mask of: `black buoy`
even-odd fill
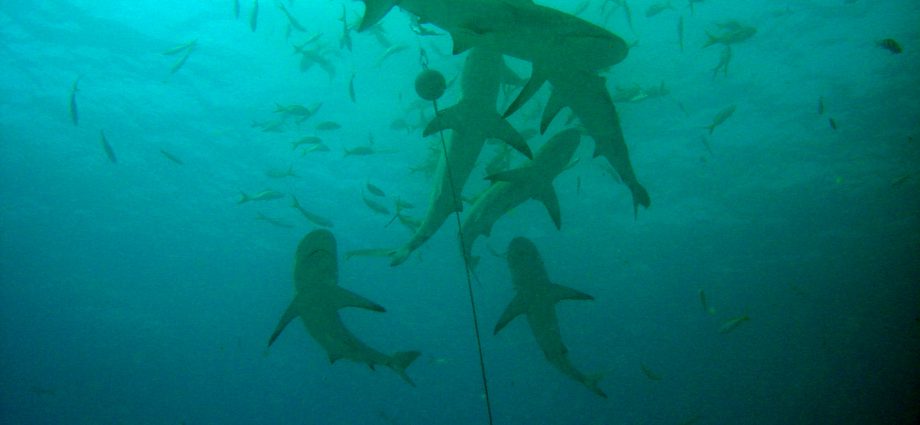
[[[423,99],[431,101],[434,101],[441,97],[446,89],[446,81],[444,77],[440,72],[430,69],[424,69],[417,77],[415,81],[415,88],[418,95]]]

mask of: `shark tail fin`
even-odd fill
[[[583,384],[596,394],[606,399],[608,397],[599,386],[599,382],[604,376],[600,373],[597,373],[586,376],[584,379]]]
[[[405,372],[406,369],[419,357],[420,353],[419,351],[405,351],[403,352],[397,352],[392,355],[388,361],[387,366],[394,370],[398,374],[409,384],[413,387],[417,386]]]
[[[268,344],[269,348],[275,341],[289,323],[300,314],[297,311],[298,304],[298,300],[296,297],[287,308],[283,314],[270,338],[269,339]]]
[[[634,213],[634,217],[637,219],[638,209],[639,204],[645,208],[649,208],[650,204],[650,197],[646,189],[642,185],[638,183],[633,184],[629,185],[633,200]]]
[[[241,191],[240,192],[240,196],[237,202],[237,204],[241,204],[250,201],[251,199],[245,192]]]
[[[706,32],[706,34],[708,38],[707,42],[704,44],[703,48],[705,48],[715,44],[718,42],[717,38],[708,32]]]

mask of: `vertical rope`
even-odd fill
[[[463,238],[460,215],[459,211],[455,209],[454,214],[458,228],[458,238],[461,244],[461,249],[463,257],[465,271],[473,322],[473,326],[477,344],[481,374],[488,417],[490,425],[493,425],[493,417],[488,384],[480,333],[478,317],[472,284],[469,259],[466,254],[466,243]],[[458,199],[448,158],[446,144],[443,131],[439,132],[445,164],[445,167],[449,181],[453,205],[457,205]],[[436,115],[440,114],[436,99],[433,103]]]
[[[459,210],[455,208],[454,213],[458,231],[458,238],[460,242],[463,257],[465,273],[476,341],[479,358],[479,362],[489,425],[493,425],[493,417],[481,339],[478,317],[473,289],[469,259],[466,254],[466,243],[463,238],[462,227]],[[458,194],[454,185],[454,180],[447,153],[446,142],[443,131],[438,131],[440,139],[446,172],[451,192],[451,197],[454,207],[459,204]],[[428,70],[428,58],[424,49],[420,49],[420,62],[423,69]],[[440,115],[440,112],[436,98],[432,100],[436,116]]]

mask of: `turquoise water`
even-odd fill
[[[244,0],[237,19],[231,1],[187,2],[21,1],[0,3],[0,422],[12,424],[487,424],[463,262],[453,217],[405,264],[392,268],[384,257],[344,257],[349,250],[398,247],[412,234],[364,205],[367,181],[383,189],[391,212],[397,197],[416,205],[407,215],[423,216],[433,177],[410,169],[424,161],[435,138],[394,125],[395,120],[422,125],[434,115],[430,105],[417,102],[413,87],[421,48],[450,81],[460,72],[464,56],[452,56],[449,36],[416,36],[405,12],[394,10],[381,23],[391,44],[407,47],[382,60],[387,47],[371,34],[351,32],[353,51],[339,49],[343,5],[350,26],[360,22],[361,2],[284,1],[306,32],[288,31],[288,19],[274,2],[261,0],[255,32],[249,27],[253,2]],[[592,0],[580,16],[638,44],[606,75],[611,94],[666,85],[664,96],[627,96],[617,105],[633,165],[653,202],[634,219],[629,192],[612,177],[603,158],[591,159],[593,141],[585,137],[576,155],[580,161],[554,181],[562,212],[562,229],[558,232],[541,204],[530,201],[511,211],[472,249],[481,259],[473,283],[495,424],[621,424],[910,424],[918,422],[920,330],[920,56],[920,6],[917,2],[708,0],[646,16],[652,1],[629,1],[632,27],[622,6]],[[423,354],[408,370],[416,389],[387,369],[342,361],[330,366],[325,353],[296,322],[267,350],[267,339],[291,298],[293,257],[298,241],[314,227],[283,199],[236,204],[241,190],[252,195],[266,189],[296,195],[305,209],[333,220],[339,248],[339,284],[384,306],[387,313],[342,309],[343,322],[360,338],[384,353],[418,348]],[[553,368],[538,349],[524,320],[518,319],[495,337],[490,331],[514,294],[506,261],[498,256],[514,236],[526,236],[539,247],[551,280],[592,295],[596,300],[558,303],[559,326],[573,364],[585,373],[603,372],[604,400]],[[728,73],[713,74],[724,47],[703,47],[709,33],[731,19],[757,29],[752,37],[732,45]],[[317,33],[334,73],[317,65],[303,71],[292,48]],[[275,105],[318,103],[323,105],[309,120],[286,119],[275,133],[252,125],[281,120]],[[549,91],[545,89],[510,121],[519,130],[534,129]],[[489,144],[463,193],[471,196],[487,187],[483,166],[501,147]],[[292,151],[290,143],[312,133],[322,137],[330,152]],[[705,128],[719,112],[734,104],[736,111],[709,135]],[[186,61],[163,52],[196,39]],[[344,150],[369,143],[382,153],[345,156]],[[728,333],[719,333],[725,321],[744,316],[751,318]],[[897,55],[875,44],[890,37],[904,50]],[[70,113],[71,87],[77,81],[77,124]],[[460,95],[455,83],[439,103],[451,106]],[[540,3],[572,13],[578,2]],[[111,162],[99,141],[103,130],[117,162]],[[517,74],[529,75],[527,63],[508,59]],[[342,129],[317,131],[321,121],[337,121]],[[547,138],[538,135],[527,142],[535,151]],[[547,134],[564,129],[565,111]],[[680,50],[677,25],[683,19],[684,49]],[[298,177],[270,177],[290,167]],[[292,227],[256,220],[260,213]],[[519,89],[512,87],[499,103],[507,104]],[[355,103],[347,93],[354,74]]]

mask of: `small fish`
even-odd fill
[[[648,366],[641,362],[640,366],[643,373],[647,378],[653,381],[658,381],[662,380],[662,377],[658,374],[651,370]]]
[[[187,61],[194,50],[194,45],[186,49],[184,55],[172,66],[170,70],[170,75],[175,73],[184,66]]]
[[[397,214],[397,217],[400,223],[402,224],[412,232],[415,233],[421,225],[421,220],[404,214]]]
[[[378,187],[367,181],[366,186],[367,190],[372,194],[379,197],[384,197],[386,196],[384,191]]]
[[[880,40],[876,42],[877,46],[889,51],[893,54],[900,54],[903,50],[899,43],[895,40],[891,38],[885,38],[887,39]]]
[[[348,93],[349,97],[353,103],[356,103],[356,98],[354,82],[356,76],[354,72],[350,75],[348,86]]]
[[[725,46],[720,56],[720,60],[716,67],[712,70],[713,74],[713,80],[717,75],[721,70],[727,78],[728,68],[732,58],[732,50],[730,45],[725,45]]]
[[[703,289],[699,289],[698,293],[700,301],[702,307],[705,312],[713,316],[716,312],[714,308],[709,307],[706,295]]]
[[[818,104],[817,111],[819,115],[823,115],[825,109],[823,96],[820,96],[818,100]]]
[[[276,227],[283,228],[293,228],[293,225],[282,220],[275,218],[266,216],[260,212],[257,212],[257,216],[256,219],[259,220],[264,221]]]
[[[74,126],[78,125],[79,118],[78,113],[76,97],[79,90],[78,86],[79,78],[77,78],[73,83],[70,93],[69,110],[70,117],[72,122]]]
[[[197,43],[197,38],[185,43],[183,43],[178,45],[161,53],[167,56],[173,56],[195,47]]]
[[[368,198],[362,194],[362,198],[364,202],[370,209],[376,213],[389,216],[390,212],[388,208],[381,204],[373,200]]]
[[[324,143],[321,142],[316,144],[312,145],[301,152],[301,156],[304,156],[309,153],[314,152],[327,152],[331,149]]]
[[[411,203],[400,198],[397,198],[395,203],[398,211],[415,208],[415,206]]]
[[[292,201],[291,207],[299,211],[304,218],[315,224],[319,226],[326,227],[333,227],[332,221],[309,211],[304,209],[300,204],[297,198],[293,194],[291,195]]]
[[[279,179],[290,177],[295,177],[293,178],[299,177],[295,173],[293,169],[293,165],[290,165],[288,169],[284,170],[280,169],[269,169],[265,171],[265,175],[270,178]]]
[[[350,36],[350,29],[347,22],[346,9],[344,5],[342,5],[342,16],[338,19],[342,22],[343,28],[343,33],[340,39],[340,49],[344,47],[351,51],[352,51],[352,40]]]
[[[694,8],[694,4],[697,3],[701,3],[705,0],[688,0],[688,4],[692,15],[695,11]]]
[[[264,190],[252,196],[249,195],[244,192],[240,191],[241,195],[237,203],[240,204],[251,201],[265,201],[279,199],[285,197],[282,193],[272,190]]]
[[[331,131],[340,129],[342,127],[339,123],[332,121],[325,121],[318,123],[314,128],[318,131]]]
[[[384,52],[376,61],[375,66],[379,68],[385,60],[394,55],[407,49],[409,47],[403,44],[402,44],[399,44],[388,47]]]
[[[256,32],[258,20],[259,4],[258,0],[254,0],[252,8],[250,14],[249,24],[252,32]]]
[[[666,10],[674,8],[669,1],[664,3],[657,3],[650,6],[646,11],[645,16],[648,18],[655,16]]]
[[[634,27],[633,26],[631,10],[627,2],[623,0],[622,4],[622,8],[623,8],[626,20],[631,32],[635,33]]]
[[[682,53],[684,49],[684,19],[682,14],[679,18],[677,27],[679,46]]]
[[[295,29],[301,32],[306,32],[306,30],[296,19],[282,3],[277,3],[278,6],[287,18],[291,28]]]
[[[714,129],[726,121],[730,117],[732,116],[736,109],[736,105],[730,105],[719,112],[715,115],[711,124],[705,127],[709,130],[710,135],[713,133]]]
[[[833,130],[837,130],[837,124],[834,118],[830,118],[829,117],[828,122],[830,126]]]
[[[173,154],[169,152],[162,149],[160,149],[160,153],[166,157],[169,160],[179,165],[184,165],[184,163],[180,158]]]
[[[746,315],[742,316],[725,321],[721,326],[718,333],[725,334],[730,333],[743,323],[748,321],[751,319]]]
[[[313,145],[322,144],[322,140],[316,136],[306,136],[296,141],[292,142],[292,150],[295,150],[302,145],[307,144]]]
[[[117,161],[115,154],[103,131],[100,129],[100,142],[103,148],[106,155],[111,163],[115,164]]]

